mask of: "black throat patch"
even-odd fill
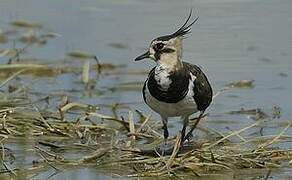
[[[191,78],[189,73],[188,73],[183,69],[178,71],[172,72],[170,74],[168,78],[172,81],[167,90],[163,90],[160,84],[156,81],[155,76],[155,68],[153,68],[150,72],[149,74],[147,86],[150,93],[150,94],[158,100],[163,102],[170,103],[176,103],[181,100],[185,97],[188,91],[189,82],[190,78]]]

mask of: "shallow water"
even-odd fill
[[[182,24],[190,8],[193,7],[195,14],[200,16],[198,23],[193,26],[192,33],[184,42],[184,60],[199,65],[207,75],[216,92],[232,81],[247,79],[255,80],[255,87],[250,89],[233,89],[219,95],[209,109],[210,117],[200,125],[215,129],[222,132],[228,132],[239,129],[253,122],[247,115],[231,115],[225,113],[234,110],[259,108],[271,115],[273,106],[279,106],[281,110],[281,118],[275,120],[263,130],[264,135],[279,133],[284,128],[276,126],[278,122],[291,120],[292,114],[291,98],[292,41],[291,37],[292,27],[292,1],[288,0],[273,1],[269,0],[200,0],[183,2],[177,1],[163,1],[127,0],[121,1],[107,0],[101,1],[87,0],[71,3],[67,1],[53,0],[48,1],[30,0],[21,1],[17,0],[1,0],[0,5],[0,27],[3,31],[9,29],[9,23],[14,20],[21,19],[41,23],[46,31],[52,31],[61,35],[44,46],[30,49],[23,57],[36,57],[44,59],[43,63],[54,64],[66,57],[66,53],[77,50],[84,50],[96,55],[101,62],[126,65],[126,67],[118,71],[123,72],[137,70],[149,70],[154,64],[148,60],[141,62],[133,62],[134,58],[144,52],[153,38],[173,32]],[[84,88],[79,81],[80,75],[65,74],[54,78],[35,79],[31,89],[37,92],[62,92],[67,93],[71,90],[79,90],[70,94],[74,100],[92,104],[110,104],[117,103],[128,104],[132,109],[136,108],[148,115],[151,111],[143,102],[140,90],[141,86],[136,86],[131,91],[119,90],[120,85],[124,83],[140,82],[140,85],[145,79],[147,74],[133,75],[111,75],[101,77],[96,86],[99,92],[95,92],[90,96],[83,92]],[[55,179],[64,179],[63,175],[69,176],[94,178],[99,172],[93,169],[81,170],[75,171],[66,171],[55,177]],[[170,122],[173,135],[177,133],[181,125],[178,121]],[[14,44],[11,42],[6,44],[0,44],[0,49],[11,48]],[[286,148],[292,148],[292,143],[282,145]],[[16,43],[16,47],[24,47],[22,43]],[[290,169],[285,169],[284,172],[289,176]],[[5,62],[6,58],[0,57],[1,61]],[[275,177],[282,173],[275,172]],[[292,133],[291,128],[286,134]],[[107,112],[106,108],[101,110]]]

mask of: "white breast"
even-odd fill
[[[151,96],[151,95],[146,84],[145,92],[144,92],[147,105],[156,112],[165,117],[174,117],[186,115],[190,115],[198,111],[197,109],[197,105],[193,97],[194,94],[193,89],[193,81],[194,81],[196,77],[191,74],[191,78],[189,82],[188,90],[187,94],[184,99],[183,99],[176,103],[168,103],[157,100],[155,97]]]
[[[160,65],[155,68],[155,73],[154,77],[158,84],[160,85],[161,89],[162,90],[166,91],[169,87],[172,82],[172,81],[169,77],[169,73],[167,69],[162,65]]]

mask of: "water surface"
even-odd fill
[[[202,122],[202,126],[210,127],[222,132],[228,132],[239,129],[246,125],[255,122],[246,115],[231,115],[225,113],[234,110],[259,108],[271,115],[273,106],[279,106],[281,110],[281,118],[275,121],[289,121],[292,115],[291,97],[292,41],[291,37],[292,27],[292,1],[288,0],[273,1],[269,0],[222,0],[168,1],[122,0],[124,1],[106,0],[97,1],[89,0],[71,2],[64,0],[41,1],[37,0],[1,0],[0,5],[0,27],[2,31],[10,29],[9,23],[14,20],[22,19],[40,23],[44,26],[44,30],[56,32],[61,35],[44,46],[30,49],[23,57],[44,59],[42,63],[53,64],[66,57],[67,52],[79,50],[84,50],[96,55],[102,63],[111,63],[126,66],[119,72],[124,72],[136,70],[146,71],[151,69],[155,64],[149,60],[134,63],[133,59],[145,51],[149,45],[150,41],[156,37],[174,32],[184,21],[191,7],[194,9],[194,14],[199,16],[199,21],[192,27],[192,33],[184,42],[184,60],[199,65],[208,76],[215,92],[221,89],[230,82],[243,79],[254,80],[255,87],[251,89],[233,89],[219,95],[208,110],[210,114],[207,121]],[[31,88],[38,92],[63,92],[68,93],[69,90],[78,89],[75,93],[71,94],[75,100],[91,104],[112,104],[116,103],[129,104],[129,108],[142,110],[146,115],[152,112],[143,102],[141,92],[139,88],[129,91],[113,90],[121,84],[137,82],[142,85],[147,75],[115,75],[103,76],[96,85],[98,91],[91,96],[83,92],[84,87],[80,86],[77,79],[81,77],[66,74],[53,78],[35,80]],[[94,179],[99,172],[91,168],[74,171],[61,172],[55,179],[60,179],[72,177],[86,177]],[[264,134],[277,134],[284,127],[277,127],[273,125],[263,130]],[[171,123],[172,136],[177,133],[181,125],[177,120]],[[14,44],[10,42],[6,44],[0,44],[0,49],[11,48]],[[276,179],[283,172],[275,172],[272,176]],[[284,148],[292,148],[291,142],[284,145]],[[22,43],[16,43],[16,47],[24,47]],[[290,169],[282,170],[289,176]],[[6,58],[0,57],[0,61],[6,62]],[[102,112],[109,112],[105,108]],[[156,114],[152,113],[155,117],[159,118]],[[290,129],[287,133],[292,133]]]

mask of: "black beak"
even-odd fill
[[[150,53],[148,50],[147,52],[141,55],[136,58],[135,57],[135,61],[138,61],[143,59],[148,58],[150,57]]]

